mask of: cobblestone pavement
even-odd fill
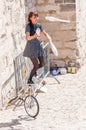
[[[47,83],[47,87],[48,91],[46,94],[39,94],[37,98],[39,102],[40,106],[40,112],[38,116],[35,120],[31,118],[29,118],[22,107],[16,109],[16,111],[12,111],[11,109],[5,110],[0,112],[0,130],[86,130],[86,82],[86,66],[83,66],[81,70],[79,70],[78,74],[70,74],[58,76],[56,77],[60,82],[60,84],[58,84],[55,80],[55,79],[49,77],[46,79]]]

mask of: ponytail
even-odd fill
[[[32,23],[31,19],[30,19],[33,15],[38,17],[38,13],[36,12],[30,12],[28,16],[28,22],[31,23]]]

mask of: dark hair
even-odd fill
[[[38,13],[36,12],[30,12],[28,16],[28,22],[31,23],[31,22],[30,18],[34,15],[36,17],[38,17]]]

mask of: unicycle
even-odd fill
[[[32,95],[27,95],[29,96],[26,96],[24,103],[24,107],[26,112],[30,117],[35,118],[39,113],[39,104],[36,98]]]

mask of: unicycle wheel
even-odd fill
[[[30,117],[35,118],[39,113],[39,104],[37,100],[34,96],[30,95],[28,95],[25,99],[24,103],[24,107],[26,112]]]

